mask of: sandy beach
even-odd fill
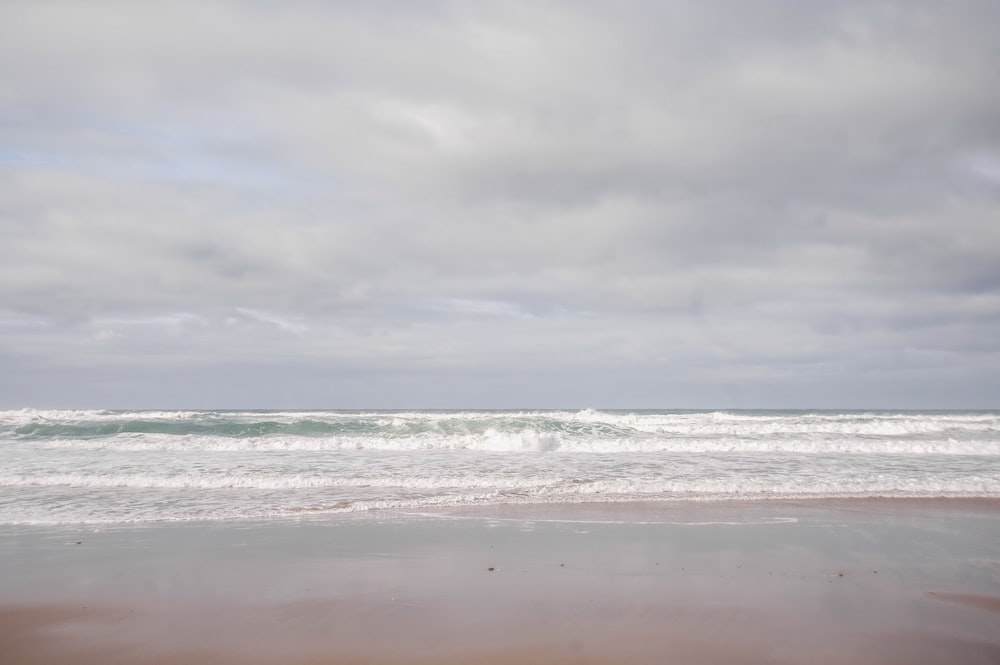
[[[0,662],[6,663],[529,663],[1000,663],[1000,502],[989,500],[846,500],[842,501],[601,504],[510,506],[340,516],[294,521],[164,523],[109,527],[5,527],[0,537]]]

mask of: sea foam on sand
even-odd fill
[[[53,663],[472,663],[995,663],[1000,660],[1000,502],[990,500],[845,500],[814,502],[754,502],[543,505],[439,510],[419,514],[387,513],[292,521],[170,523],[97,529],[76,527],[4,527],[0,536],[0,663]]]

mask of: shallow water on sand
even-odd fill
[[[253,662],[305,662],[318,655],[363,656],[377,662],[454,662],[491,654],[533,662],[660,662],[671,653],[695,663],[739,662],[997,662],[999,615],[990,608],[1000,594],[1000,511],[994,502],[844,501],[840,502],[515,506],[446,509],[417,515],[399,513],[293,521],[209,522],[128,527],[6,527],[0,534],[0,595],[8,607],[90,608],[95,614],[77,614],[55,631],[82,661],[112,645],[133,655],[176,654],[178,648]],[[145,655],[134,662],[161,662]]]

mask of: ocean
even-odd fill
[[[66,411],[25,409],[0,411],[0,525],[128,524],[163,521],[292,518],[386,509],[411,510],[469,505],[658,501],[780,500],[851,497],[1000,497],[1000,411],[681,411],[671,410],[493,411]]]

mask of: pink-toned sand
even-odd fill
[[[920,665],[1000,662],[1000,520],[997,502],[858,502],[546,507],[478,509],[424,516],[308,523],[177,526],[78,536],[19,537],[4,543],[3,575],[8,598],[0,598],[0,663],[7,665],[145,663],[442,663],[827,663]],[[13,579],[23,570],[25,585]]]

